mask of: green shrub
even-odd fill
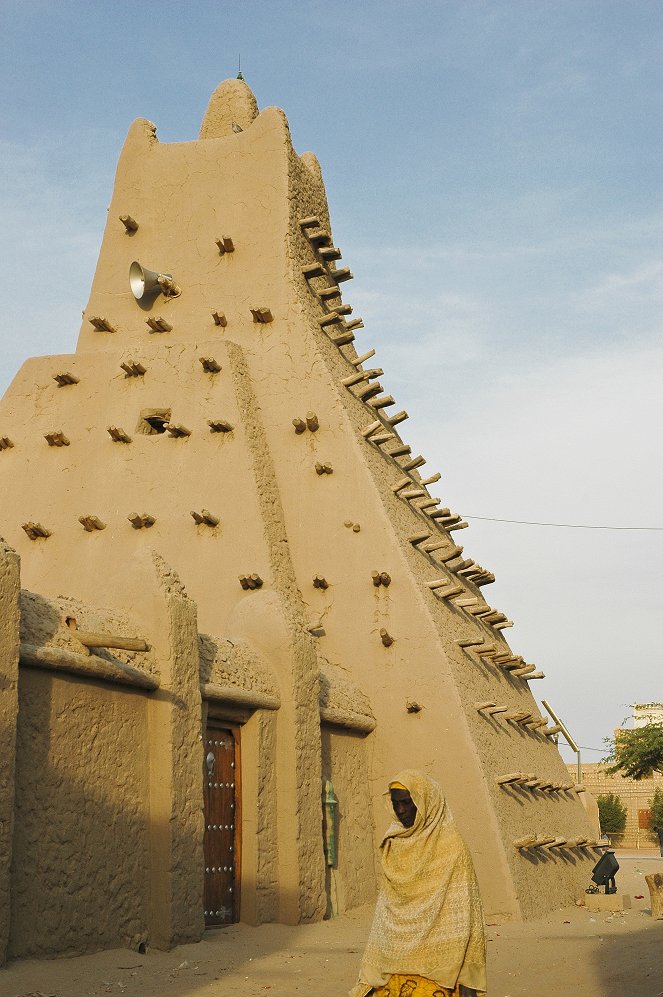
[[[626,824],[627,808],[616,794],[612,793],[610,794],[602,794],[597,796],[597,803],[599,811],[600,825],[602,832],[606,834],[614,834],[623,832]]]
[[[651,825],[652,829],[663,828],[663,789],[656,787],[653,798],[649,801],[649,805],[651,813]]]

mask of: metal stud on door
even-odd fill
[[[219,926],[232,923],[238,919],[237,873],[239,830],[238,823],[237,760],[236,741],[238,732],[230,728],[209,725],[204,742],[204,805],[205,821],[204,844],[205,873],[204,878],[204,913],[206,926]]]

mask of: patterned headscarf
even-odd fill
[[[372,928],[360,969],[359,984],[351,993],[357,995],[386,984],[391,974],[411,974],[421,976],[452,991],[459,983],[481,992],[485,991],[485,943],[482,907],[476,878],[469,853],[453,822],[440,787],[433,779],[415,770],[404,770],[389,785],[397,783],[408,791],[417,809],[413,825],[409,829],[396,820],[390,825],[381,844],[383,883],[378,899]],[[387,792],[388,807],[393,817],[394,812]]]

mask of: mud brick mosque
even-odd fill
[[[458,545],[465,522],[436,497],[438,480],[404,438],[406,416],[382,384],[383,373],[346,296],[352,274],[334,243],[320,168],[314,155],[294,152],[284,112],[271,107],[261,112],[243,80],[229,80],[214,91],[197,140],[163,145],[149,120],[134,121],[121,154],[105,234],[75,354],[32,358],[21,367],[0,405],[0,839],[0,958],[70,954],[123,945],[167,947],[201,938],[205,927],[233,922],[309,922],[372,900],[376,890],[375,848],[387,820],[382,797],[387,781],[403,766],[418,766],[439,779],[474,859],[489,919],[526,919],[577,899],[597,857],[593,826],[529,685],[542,675],[505,641],[509,618],[485,600],[494,576]]]

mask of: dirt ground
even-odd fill
[[[126,994],[132,997],[248,997],[344,997],[355,980],[361,954],[370,925],[372,908],[362,908],[326,922],[298,927],[267,925],[255,929],[241,924],[207,933],[200,944],[182,946],[168,953],[153,951],[141,956],[129,950],[115,950],[72,959],[15,962],[0,972],[0,997],[95,997],[107,994]],[[663,870],[663,859],[651,852],[618,853],[621,868],[617,876],[618,892],[630,896],[632,907],[617,913],[591,911],[584,907],[566,908],[527,924],[488,925],[488,997],[660,997],[663,993],[663,921],[651,920],[645,874]]]

